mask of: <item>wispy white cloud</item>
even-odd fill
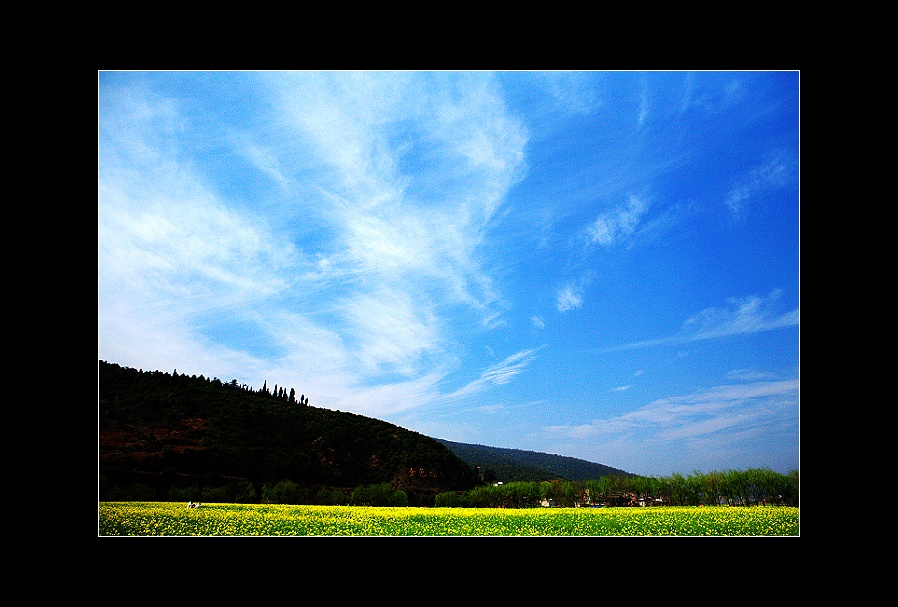
[[[559,108],[564,111],[575,114],[587,114],[596,110],[602,105],[602,101],[599,97],[595,88],[594,75],[587,72],[543,72],[539,74],[540,80]]]
[[[679,337],[682,341],[692,341],[724,337],[732,335],[754,333],[799,325],[799,309],[783,313],[776,311],[777,304],[782,294],[782,290],[776,290],[766,297],[755,295],[740,299],[732,298],[728,300],[728,306],[724,308],[710,308],[703,310],[684,322]]]
[[[112,107],[101,118],[98,248],[99,334],[101,350],[111,357],[152,368],[190,370],[208,373],[208,369],[225,367],[233,374],[248,364],[253,355],[232,350],[225,344],[214,344],[203,338],[203,325],[225,313],[239,319],[247,307],[289,287],[291,279],[287,270],[301,263],[301,254],[289,243],[283,242],[264,218],[245,215],[225,205],[195,166],[183,160],[172,145],[186,125],[178,103],[158,98],[142,89],[109,90],[103,100]]]
[[[582,296],[583,290],[581,286],[572,284],[568,284],[559,289],[556,295],[556,307],[559,312],[564,312],[582,307]]]
[[[731,188],[726,198],[726,204],[734,217],[739,218],[746,207],[759,197],[795,182],[797,165],[794,159],[788,154],[777,152],[767,162],[752,169],[748,174],[741,177]]]
[[[557,289],[555,293],[555,305],[557,310],[562,313],[582,307],[584,300],[584,293],[594,278],[594,273],[590,271],[585,271],[579,278],[567,280],[564,284]]]
[[[289,191],[293,186],[293,180],[289,178],[285,175],[285,170],[277,156],[272,150],[257,144],[247,137],[234,136],[234,140],[233,145],[238,153],[244,156],[250,163],[277,183],[285,190]]]
[[[445,396],[442,400],[448,402],[470,397],[486,389],[491,385],[501,386],[509,383],[529,366],[536,357],[536,353],[540,348],[523,350],[509,356],[502,361],[486,369],[478,378],[452,393]]]
[[[481,380],[489,382],[496,385],[504,385],[510,382],[514,377],[522,372],[524,368],[530,364],[535,357],[535,350],[527,350],[521,351],[508,357],[501,362],[488,368],[481,376]]]
[[[699,110],[708,116],[717,116],[737,105],[745,99],[745,87],[739,78],[731,78],[728,74],[719,73],[719,78],[703,79],[697,78],[695,73],[688,72],[684,81],[683,97],[680,102],[680,111],[685,112],[691,109]]]
[[[627,204],[603,213],[587,227],[586,233],[587,245],[597,244],[603,246],[610,246],[633,234],[642,218],[648,210],[649,206],[648,202],[642,197],[631,195],[628,200]]]
[[[639,108],[637,116],[637,120],[638,128],[643,128],[649,117],[649,98],[647,77],[643,74],[640,79],[640,99]]]
[[[344,302],[345,327],[344,337],[352,342],[351,350],[368,373],[393,372],[408,376],[418,375],[421,371],[421,365],[427,355],[436,353],[440,350],[442,332],[439,320],[432,310],[428,310],[428,302],[417,302],[410,292],[383,287],[376,291],[354,294]]]
[[[438,86],[428,86],[422,74],[390,74],[374,79],[363,73],[305,73],[277,81],[277,90],[292,119],[288,125],[317,151],[323,166],[333,170],[333,188],[323,200],[341,257],[332,259],[380,281],[387,279],[410,288],[445,294],[487,317],[494,316],[500,298],[480,257],[481,241],[508,188],[519,180],[524,169],[523,147],[528,136],[522,124],[507,115],[499,91],[487,75],[470,74],[447,79]],[[409,167],[406,160],[413,150],[428,160]]]
[[[776,374],[770,372],[760,371],[753,369],[736,369],[727,373],[727,378],[735,380],[750,381],[770,380],[776,378]]]
[[[797,326],[799,326],[799,309],[785,312],[780,311],[778,303],[782,295],[782,290],[776,290],[766,297],[754,295],[743,298],[732,298],[727,300],[727,306],[707,308],[685,320],[679,332],[668,337],[632,343],[621,346],[607,348],[606,351],[624,350],[650,346],[678,344],[745,334],[749,334]]]
[[[797,378],[777,381],[759,381],[741,384],[728,384],[716,386],[691,394],[660,399],[635,412],[621,416],[629,419],[661,426],[677,426],[685,419],[697,416],[711,415],[737,407],[749,402],[757,403],[760,399],[786,397],[791,399],[797,396],[799,383]]]
[[[593,442],[600,439],[612,461],[619,457],[633,462],[641,460],[632,453],[633,445],[652,445],[654,449],[680,453],[725,450],[728,444],[731,450],[738,448],[749,434],[755,441],[774,440],[785,431],[791,431],[797,426],[799,382],[797,378],[772,381],[755,381],[751,383],[720,385],[689,394],[658,399],[630,412],[615,416],[594,420],[584,424],[557,425],[544,428],[548,439]]]

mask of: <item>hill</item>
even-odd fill
[[[319,495],[322,489],[341,489],[344,495],[357,487],[389,483],[393,490],[405,492],[411,505],[433,504],[433,496],[442,491],[466,491],[480,482],[472,469],[443,444],[429,437],[374,418],[310,406],[304,397],[282,388],[252,390],[232,382],[158,371],[146,372],[99,360],[98,373],[98,453],[99,495],[101,502],[116,496],[134,496],[139,487],[140,499],[178,499],[190,490],[215,490],[223,498],[204,501],[258,501],[264,488],[286,481],[304,490],[306,495]]]
[[[576,458],[545,453],[454,442],[442,439],[437,439],[473,468],[478,470],[486,481],[495,480],[506,482],[562,479],[571,481],[584,480],[594,480],[606,475],[625,476],[636,476],[630,473],[604,465]]]

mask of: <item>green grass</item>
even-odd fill
[[[795,536],[799,535],[799,509],[787,507],[671,507],[590,509],[586,508],[488,509],[462,508],[406,508],[339,506],[312,506],[205,503],[198,509],[188,509],[182,502],[100,502],[99,507],[98,536]]]

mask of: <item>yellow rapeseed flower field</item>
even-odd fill
[[[99,502],[98,536],[795,536],[799,535],[799,509],[791,507],[661,507],[639,508],[546,508],[524,509],[325,506],[206,503],[199,508],[189,509],[181,502]]]

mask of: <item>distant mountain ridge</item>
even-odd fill
[[[442,439],[436,439],[451,450],[458,457],[480,473],[485,479],[505,482],[530,481],[561,479],[573,481],[582,480],[594,480],[606,475],[625,476],[637,476],[631,473],[601,464],[577,458],[538,452],[455,442]]]

